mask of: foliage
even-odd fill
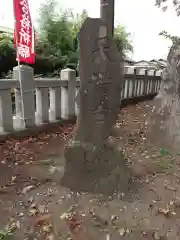
[[[161,31],[159,35],[164,37],[166,37],[164,38],[172,41],[172,45],[171,49],[174,50],[172,49],[177,49],[178,46],[180,46],[180,37],[176,36],[173,36],[165,31]]]
[[[57,10],[57,3],[53,0],[51,0],[42,5],[40,12],[40,18],[39,22],[40,30],[39,28],[40,35],[39,33],[39,38],[42,42],[46,44],[47,56],[51,55],[55,56],[62,60],[62,64],[66,67],[70,67],[76,69],[77,67],[79,57],[78,44],[78,39],[77,37],[82,24],[88,16],[87,10],[83,10],[81,14],[75,14],[70,10],[64,11],[60,9],[57,14],[56,8]],[[133,51],[132,41],[130,39],[130,33],[127,33],[124,27],[119,24],[115,29],[115,38],[119,51],[123,51],[124,55],[125,54]],[[43,55],[46,52],[43,50]],[[43,49],[41,46],[41,50]]]
[[[160,154],[163,156],[165,156],[169,154],[169,151],[166,149],[160,149]]]
[[[12,37],[7,34],[5,34],[1,33],[0,36],[0,75],[3,76],[9,71],[9,67],[12,67],[16,65],[15,52],[13,45],[13,41]]]
[[[133,52],[133,47],[131,39],[131,34],[127,32],[126,31],[125,27],[120,25],[119,23],[115,29],[114,36],[117,46],[120,52],[121,51],[122,51],[124,55],[130,52]]]
[[[41,56],[41,58],[50,56],[53,63],[54,70],[60,69],[66,67],[70,67],[76,69],[78,60],[78,46],[77,35],[81,25],[87,15],[86,11],[84,11],[79,15],[74,15],[72,11],[63,11],[61,8],[58,13],[56,11],[57,5],[55,1],[49,1],[44,4],[40,7],[39,26],[39,40],[37,48],[37,54]]]
[[[180,37],[176,36],[173,36],[165,31],[161,31],[159,35],[165,37],[167,39],[172,41],[172,46],[171,48],[172,50],[178,48],[176,47],[180,46]],[[156,0],[156,6],[160,8],[160,6],[163,11],[166,11],[168,7],[167,4],[168,0]],[[177,16],[180,16],[180,1],[178,0],[171,0],[172,3],[175,9]]]
[[[0,230],[0,240],[12,240],[13,236],[10,232],[4,229],[2,230]]]
[[[57,3],[53,0],[49,0],[40,7],[39,13],[39,26],[37,30],[36,62],[34,66],[33,65],[35,74],[43,74],[44,76],[53,75],[59,75],[59,73],[62,68],[69,67],[74,69],[78,69],[77,68],[79,57],[79,45],[77,37],[82,24],[88,16],[87,11],[83,10],[81,14],[74,14],[72,10],[65,10],[59,9]],[[12,36],[8,35],[0,34],[0,77],[4,77],[8,74],[10,76],[9,71],[16,65],[15,52],[13,44],[13,40]],[[125,28],[119,24],[115,29],[115,40],[117,44],[119,51],[121,51],[125,54],[133,51],[133,49],[130,33],[127,33]]]
[[[167,0],[156,0],[156,6],[160,8],[164,11],[166,11],[168,7],[167,4],[167,2],[170,2]],[[180,1],[178,0],[171,0],[172,3],[174,7],[178,17],[179,15],[180,17]]]

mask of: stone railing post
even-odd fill
[[[48,123],[49,121],[49,103],[48,88],[46,87],[36,87],[36,123],[39,124]]]
[[[35,105],[34,84],[34,77],[33,68],[29,67],[30,66],[21,65],[21,67],[17,66],[13,68],[13,78],[19,81],[21,81],[22,91],[22,95],[20,89],[15,89],[15,95],[16,115],[16,121],[17,127],[22,128],[26,128],[31,127],[35,125]],[[23,115],[24,112],[24,117]]]
[[[135,73],[135,68],[132,66],[125,66],[124,69],[124,73],[125,79],[123,87],[123,91],[122,98],[127,99],[133,97],[135,81],[134,76],[136,76]]]
[[[50,102],[50,106],[49,117],[50,121],[55,121],[61,119],[61,89],[58,85],[58,87],[51,87],[49,90]]]
[[[159,79],[160,76],[161,78],[162,74],[162,70],[158,70],[157,72],[156,70],[156,75],[158,78],[158,79],[156,81],[155,92],[158,93],[160,88],[161,80],[162,79]]]
[[[145,76],[146,70],[144,69],[138,68],[140,69],[136,69],[136,75],[141,76],[143,76],[143,80],[142,78],[138,80],[139,82],[138,87],[139,85],[139,90],[138,88],[139,92],[138,90],[139,96],[144,96],[145,95],[144,88],[145,90],[146,75]]]
[[[76,71],[68,68],[61,71],[60,76],[61,80],[66,81],[68,81],[68,86],[63,86],[61,89],[61,115],[62,119],[70,119],[75,117],[75,101],[76,83]]]
[[[11,93],[10,89],[1,89],[0,92],[0,132],[9,132],[13,131],[13,121],[12,106]]]
[[[148,84],[147,93],[148,95],[152,93],[152,87],[153,83],[152,79],[148,78]],[[154,76],[154,70],[148,70],[147,74],[147,78],[149,76]]]
[[[75,99],[75,114],[77,117],[79,113],[79,107]],[[75,98],[77,97],[80,90],[80,87],[76,87],[75,94]]]

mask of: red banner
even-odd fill
[[[28,5],[28,0],[14,0],[15,30],[14,35],[14,39],[16,48],[16,52],[17,60],[18,61],[30,64],[34,64],[35,62],[35,48],[36,38],[35,33],[30,14],[29,3]]]

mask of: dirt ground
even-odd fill
[[[147,138],[148,125],[147,116],[152,108],[152,102],[150,101],[127,107],[121,110],[115,133],[116,137],[115,142],[116,146],[121,149],[128,166],[133,170],[134,191],[116,191],[109,195],[101,193],[89,191],[84,192],[80,191],[73,191],[60,183],[64,172],[64,165],[63,150],[68,138],[72,131],[74,126],[70,125],[59,126],[50,133],[45,133],[33,138],[31,137],[20,140],[9,140],[0,144],[0,239],[15,239],[22,240],[27,239],[72,240],[114,240],[123,239],[128,240],[132,239],[136,240],[164,240],[168,239],[173,240],[180,239],[180,152],[171,152],[167,149],[161,149],[161,143],[157,146],[150,143]],[[109,178],[103,187],[108,187]]]

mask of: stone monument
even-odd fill
[[[87,18],[82,27],[79,34],[80,46],[80,90],[76,99],[79,109],[79,113],[73,138],[66,147],[65,152],[66,165],[65,168],[65,174],[69,174],[69,177],[74,175],[75,171],[79,175],[83,174],[87,177],[91,173],[95,174],[96,170],[103,164],[108,169],[110,158],[113,162],[112,155],[112,149],[110,150],[108,146],[108,138],[110,135],[112,128],[116,121],[120,107],[121,99],[121,90],[123,83],[123,69],[121,65],[121,61],[120,54],[114,41],[111,37],[107,36],[107,25],[100,19]]]

